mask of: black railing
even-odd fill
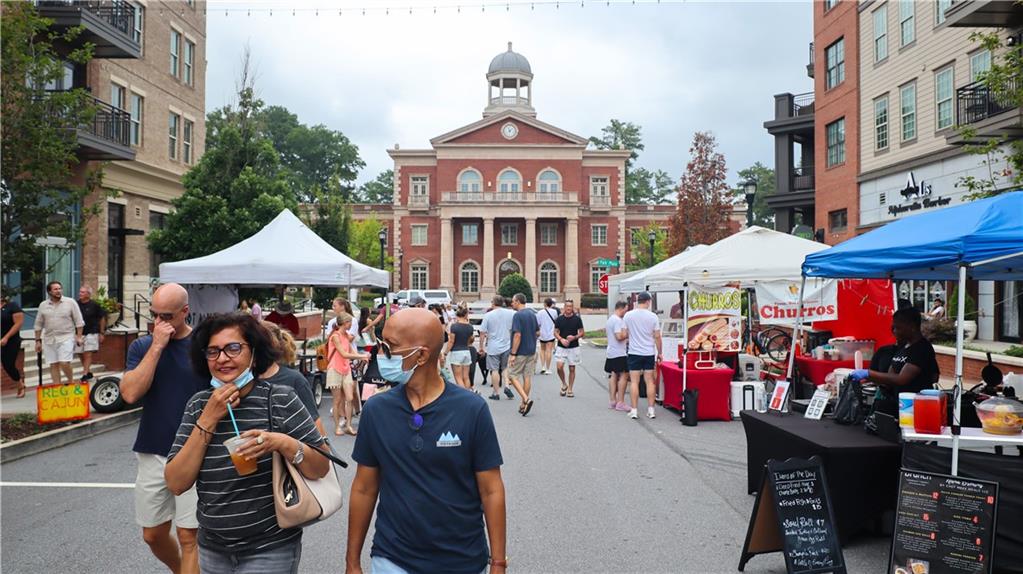
[[[1017,108],[1018,104],[1011,95],[1017,91],[1019,78],[1008,78],[1004,87],[1004,91],[997,92],[988,87],[983,80],[974,82],[957,90],[957,125],[968,125],[1002,113]]]
[[[814,113],[814,92],[803,93],[792,97],[792,117],[811,115]]]
[[[796,168],[791,171],[791,189],[794,191],[814,190],[814,169],[811,165],[802,167]]]
[[[99,17],[130,38],[134,38],[135,7],[127,1],[121,0],[36,0],[36,5],[41,8],[50,7],[73,7],[85,10]]]
[[[130,146],[131,128],[131,118],[128,112],[94,97],[85,96],[93,101],[89,102],[95,109],[95,113],[90,121],[85,122],[77,127],[78,130],[88,133],[122,146]],[[63,118],[67,116],[70,110],[54,106],[50,110],[51,114],[57,118]]]

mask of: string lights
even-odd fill
[[[418,6],[403,3],[371,2],[367,0],[361,0],[361,3],[345,3],[344,7],[337,10],[337,15],[342,16],[344,10],[359,11],[363,16],[373,13],[389,16],[391,7],[397,10],[407,9],[409,15],[414,15],[414,11],[424,12],[428,10],[433,14],[444,11],[460,14],[464,3],[436,2],[423,2]],[[274,6],[256,1],[252,3],[222,0],[208,3],[204,10],[207,15],[216,15],[222,9],[225,17],[229,17],[232,12],[244,12],[246,16],[261,15],[273,16]],[[480,13],[487,13],[487,8],[498,9],[503,6],[506,12],[510,12],[512,8],[527,7],[532,11],[539,7],[549,7],[560,11],[561,0],[485,0],[479,4]],[[327,16],[335,5],[325,5],[297,6],[286,4],[276,6],[279,12],[291,8],[292,16],[307,16],[319,17],[321,7]],[[616,5],[633,6],[640,5],[681,5],[689,0],[605,0],[605,7]],[[578,8],[586,9],[586,0],[580,0]]]

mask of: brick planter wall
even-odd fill
[[[986,354],[980,352],[966,350],[964,354],[963,366],[964,388],[970,387],[981,382],[981,371],[987,364]],[[936,357],[940,370],[942,378],[954,380],[955,370],[955,354],[954,349],[940,347],[936,349]],[[1002,355],[992,354],[992,360],[995,366],[999,368],[1004,375],[1010,372],[1023,373],[1023,359]]]

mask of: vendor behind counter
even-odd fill
[[[921,331],[922,318],[920,312],[912,307],[903,307],[894,313],[892,321],[892,332],[896,339],[895,348],[888,371],[861,369],[853,371],[850,377],[861,380],[868,380],[878,385],[878,394],[874,409],[898,417],[898,392],[911,392],[916,393],[922,390],[934,388],[939,379],[940,373],[933,346],[923,335]]]

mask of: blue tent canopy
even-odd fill
[[[952,207],[907,217],[823,251],[807,255],[802,268],[804,275],[813,277],[914,279],[921,280],[954,280],[959,278],[959,267],[966,264],[968,278],[982,280],[1023,280],[1023,191],[1016,191]]]

